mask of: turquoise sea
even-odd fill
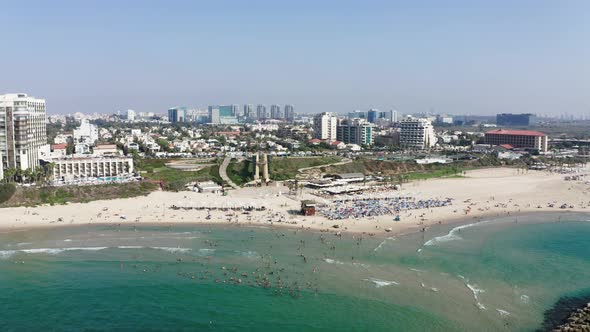
[[[326,233],[257,227],[217,226],[155,226],[139,225],[64,227],[0,233],[0,330],[5,331],[356,331],[534,331],[541,328],[545,312],[564,296],[590,296],[590,221],[588,215],[570,214],[557,219],[557,215],[538,215],[484,221],[476,224],[433,227],[426,232],[399,236],[337,235]]]

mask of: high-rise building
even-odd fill
[[[127,109],[127,120],[130,121],[134,121],[136,116],[136,112],[133,110],[129,109],[128,111]]]
[[[208,107],[210,123],[215,124],[238,124],[237,115],[239,112],[239,105],[214,105]]]
[[[432,124],[429,120],[421,118],[407,117],[400,122],[400,145],[405,148],[422,150],[432,147],[436,144],[436,138]]]
[[[231,107],[232,112],[231,116],[236,117],[240,114],[239,107],[239,105],[235,104],[231,105]]]
[[[391,111],[387,111],[379,112],[378,117],[378,119],[383,119],[391,124],[396,123],[397,121],[397,112],[393,110],[389,110]]]
[[[336,140],[337,128],[337,122],[338,118],[334,113],[326,112],[315,115],[313,120],[314,138],[325,140],[329,142]]]
[[[376,109],[370,109],[367,113],[367,121],[370,123],[376,123],[378,116],[379,111]]]
[[[258,120],[259,119],[264,119],[268,118],[267,111],[267,109],[265,105],[259,104],[258,103],[256,112]]]
[[[276,104],[272,104],[274,105],[271,105],[270,110],[271,118],[274,119],[282,119],[283,117],[282,118],[281,106]]]
[[[168,118],[171,123],[187,122],[187,112],[186,107],[175,107],[177,108],[172,108],[168,110]]]
[[[16,94],[10,94],[0,95],[0,152],[2,168],[4,170],[11,168],[25,169],[39,166],[39,151],[43,146],[47,145],[45,100],[27,96],[24,92]]]
[[[536,116],[532,114],[519,114],[503,113],[496,115],[496,124],[500,126],[529,126],[535,124],[536,120]]]
[[[368,115],[366,111],[364,111],[356,110],[356,111],[348,113],[348,118],[353,119],[357,118],[360,119],[365,119],[365,121],[368,117]]]
[[[248,119],[252,119],[256,118],[256,113],[254,112],[254,108],[252,104],[245,104],[243,107],[243,116]]]
[[[294,106],[290,104],[288,104],[284,106],[284,117],[288,122],[292,122],[294,120],[295,116]]]
[[[362,119],[343,119],[345,120],[340,120],[337,126],[337,134],[336,136],[338,141],[341,141],[347,144],[368,145],[373,145],[373,125]]]
[[[220,110],[218,107],[210,106],[208,107],[209,123],[214,124],[220,124]]]

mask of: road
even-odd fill
[[[228,177],[227,172],[227,168],[232,158],[228,156],[226,156],[223,161],[219,169],[219,173],[221,178],[229,185],[234,189],[239,189],[239,186],[237,185]]]

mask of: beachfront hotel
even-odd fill
[[[29,168],[33,168],[39,165],[39,159],[38,155],[41,147],[47,144],[46,127],[46,117],[45,100],[27,96],[27,94],[21,93],[12,93],[8,94],[0,95],[0,152],[2,169],[17,168],[23,170]]]
[[[521,130],[497,129],[485,133],[485,144],[498,145],[508,144],[515,148],[520,148],[536,150],[540,152],[547,152],[548,148],[548,139],[546,134],[537,131]]]
[[[405,148],[421,150],[427,149],[434,146],[437,141],[432,124],[429,120],[420,118],[406,117],[400,123],[400,145]]]
[[[53,180],[66,182],[71,181],[82,181],[89,180],[93,178],[122,177],[131,176],[134,170],[132,157],[112,157],[69,157],[54,159],[50,161],[54,165],[53,170]]]

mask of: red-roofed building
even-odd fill
[[[53,144],[55,145],[51,145],[51,149],[52,151],[61,150],[66,150],[67,148],[67,144]]]
[[[330,143],[331,148],[342,149],[346,148],[346,144],[340,141],[334,141]]]
[[[509,145],[515,148],[520,148],[536,150],[540,152],[546,152],[548,149],[548,139],[546,134],[540,132],[527,130],[496,129],[485,133],[485,143],[492,145]]]
[[[67,144],[53,144],[55,145],[51,145],[51,156],[57,158],[61,157],[65,157],[67,154]]]
[[[322,141],[322,140],[315,138],[310,140],[309,139],[309,143],[313,145],[319,145]]]

